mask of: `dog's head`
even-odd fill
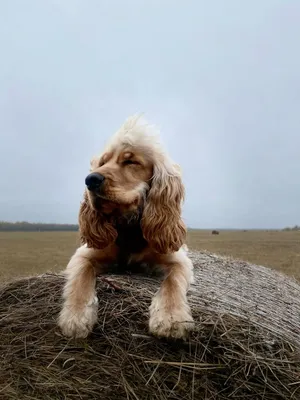
[[[141,121],[139,117],[130,117],[114,136],[100,157],[92,158],[90,173],[85,179],[86,189],[83,201],[81,205],[79,217],[80,232],[82,241],[90,247],[103,248],[114,242],[117,236],[115,221],[121,218],[129,223],[136,221],[141,224],[143,235],[149,245],[155,251],[162,254],[179,250],[184,242],[186,229],[181,217],[181,204],[184,198],[184,188],[179,167],[173,163],[161,147],[156,133],[152,127]]]

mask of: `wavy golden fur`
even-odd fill
[[[144,262],[161,266],[165,272],[165,277],[159,291],[153,299],[150,309],[149,330],[159,336],[184,336],[192,325],[192,319],[186,297],[186,292],[192,279],[192,265],[185,251],[186,227],[182,219],[181,210],[185,192],[180,169],[164,151],[155,128],[143,121],[137,116],[129,118],[113,136],[101,155],[91,160],[90,173],[86,180],[86,188],[79,212],[79,228],[82,245],[72,257],[66,270],[67,280],[64,292],[65,303],[58,322],[66,336],[86,336],[96,321],[96,306],[93,302],[95,295],[94,287],[96,274],[104,273],[104,265],[117,262],[128,264],[132,262]],[[80,294],[76,293],[75,288],[79,288]],[[95,305],[87,309],[87,304]]]
[[[79,215],[79,226],[80,238],[82,243],[86,243],[88,247],[102,249],[106,247],[111,243],[115,241],[117,237],[117,231],[110,222],[105,219],[104,215],[99,211],[92,206],[89,200],[87,193],[85,193],[83,202],[81,203]]]

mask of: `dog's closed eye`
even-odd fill
[[[123,165],[139,165],[140,163],[136,161],[129,159],[123,161]]]

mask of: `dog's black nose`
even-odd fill
[[[86,177],[85,181],[86,187],[87,185],[88,190],[93,191],[98,190],[101,186],[105,179],[106,178],[102,175],[98,173],[91,173]]]

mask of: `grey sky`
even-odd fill
[[[0,2],[0,46],[1,52],[0,75],[0,219],[75,223],[91,156],[98,153],[107,139],[123,122],[127,116],[136,112],[144,112],[147,119],[161,127],[163,140],[170,154],[183,167],[186,190],[184,213],[186,223],[193,227],[282,227],[300,222],[300,157],[300,57],[299,50],[300,24],[300,2],[285,0],[228,0],[176,2],[172,0],[121,0],[117,1],[83,0],[13,0]]]

